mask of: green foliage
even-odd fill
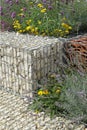
[[[65,109],[66,112],[65,117],[66,117],[73,120],[74,121],[79,123],[83,123],[83,121],[86,125],[87,123],[87,74],[86,74],[82,76],[77,73],[73,72],[71,76],[69,75],[66,76],[65,83],[64,82],[65,86],[65,89],[63,89],[60,100],[61,104],[61,106],[64,110]],[[58,104],[57,102],[57,105],[59,108]]]
[[[87,124],[87,90],[87,74],[81,75],[77,72],[71,70],[67,71],[65,69],[65,72],[61,74],[61,75],[52,75],[49,77],[47,85],[43,87],[38,90],[37,90],[35,98],[33,101],[33,103],[28,107],[36,111],[40,111],[39,112],[43,111],[47,114],[50,114],[51,117],[58,116],[62,116],[68,118],[66,119],[71,119],[73,122],[78,123],[82,123]],[[64,77],[62,80],[61,76],[62,75]],[[60,84],[59,81],[59,80],[61,80]],[[45,90],[45,94],[44,92]]]
[[[25,7],[27,6],[26,2],[22,0],[21,1],[17,0],[19,1],[17,3],[16,0],[1,0],[1,4],[0,8],[1,6],[0,13],[1,20],[0,23],[0,27],[2,31],[6,30],[11,31],[13,30],[13,22],[15,17],[17,17],[17,15],[20,11],[20,8]]]
[[[0,25],[2,30],[11,30],[16,31],[20,33],[27,33],[36,35],[40,35],[45,36],[45,35],[58,37],[59,36],[65,37],[71,33],[82,31],[86,31],[87,27],[87,6],[87,2],[84,0],[80,0],[79,2],[76,0],[75,2],[66,4],[63,2],[56,0],[46,0],[45,2],[42,0],[38,0],[37,2],[33,0],[20,0],[22,1],[16,0],[8,0],[7,2],[4,0],[2,0],[1,5],[2,9],[0,9],[1,21]]]
[[[71,25],[73,29],[72,32],[75,33],[75,31],[78,35],[79,31],[86,32],[87,32],[87,12],[86,14],[87,10],[87,1],[83,0],[79,0],[78,2],[78,0],[74,0],[73,5],[72,3],[67,5],[61,5],[63,8],[62,9],[66,18],[69,20],[70,24]]]
[[[55,104],[56,101],[60,98],[61,92],[63,88],[62,84],[57,82],[56,74],[55,76],[54,74],[49,76],[47,85],[46,85],[42,87],[38,90],[37,89],[36,94],[32,104],[28,106],[30,107],[29,108],[33,109],[33,110],[41,112],[42,111],[46,112],[49,116],[49,113],[51,117],[58,113],[58,111],[62,111],[61,109],[59,110],[59,109]]]

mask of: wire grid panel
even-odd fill
[[[59,61],[60,54],[59,51],[59,45],[57,44],[54,45],[52,44],[41,48],[37,50],[34,50],[32,54],[33,62],[33,76],[35,80],[41,80],[39,79],[44,78],[46,77],[51,73],[55,73],[57,72],[57,68]]]
[[[28,54],[28,51],[24,49],[12,47],[10,46],[3,46],[3,45],[0,47],[1,51],[0,57],[1,55],[0,62],[0,72],[1,82],[2,80],[1,87],[2,85],[4,90],[5,89],[9,91],[9,90],[13,92],[14,94],[18,93],[22,95],[22,94],[26,92],[24,91],[28,91],[30,92],[32,88],[32,80],[31,76],[32,78],[31,61],[31,56],[32,55]]]
[[[7,91],[11,91],[12,93],[21,95],[22,96],[27,95],[31,97],[33,96],[33,92],[38,88],[38,82],[41,80],[46,79],[49,74],[52,73],[56,73],[59,61],[60,53],[59,54],[60,49],[59,45],[61,44],[56,43],[54,44],[50,44],[46,46],[37,48],[38,49],[31,49],[31,50],[24,48],[15,47],[8,45],[0,45],[0,83],[2,87],[2,89],[6,89]]]

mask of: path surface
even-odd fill
[[[66,121],[66,120],[60,117],[58,117],[54,119],[51,120],[50,118],[46,116],[42,113],[39,113],[37,114],[33,112],[29,111],[27,111],[27,106],[28,104],[24,102],[24,100],[17,96],[15,96],[9,93],[5,92],[1,90],[0,91],[0,130],[85,130],[84,127],[85,126],[79,125],[81,126],[77,126],[75,125],[70,123],[70,121]]]

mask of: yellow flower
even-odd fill
[[[27,25],[31,25],[30,24],[32,20],[30,19],[28,20],[26,20]]]
[[[48,90],[44,90],[43,93],[44,95],[48,95],[49,94]]]
[[[38,35],[38,27],[35,27],[34,30],[34,34],[37,35]]]
[[[22,9],[19,10],[22,11],[23,11],[23,7]]]
[[[18,14],[18,16],[25,16],[23,15],[25,14],[22,13]]]
[[[31,30],[32,34],[35,30],[33,27]]]
[[[38,29],[38,27],[35,27],[35,31],[39,30]]]
[[[38,20],[38,21],[39,26],[42,22]]]
[[[62,30],[60,29],[57,31],[62,32]]]
[[[70,26],[67,28],[70,30],[72,30],[72,27]]]
[[[43,6],[43,5],[39,3],[37,6],[40,8],[44,7]]]
[[[20,22],[17,20],[16,19],[13,23],[13,24],[18,23]]]
[[[65,28],[68,28],[70,26],[68,24],[64,23],[62,23],[61,26]]]
[[[17,31],[20,33],[21,33],[24,31],[22,30]]]
[[[28,32],[31,28],[31,26],[27,26],[26,29]]]
[[[45,13],[46,12],[46,8],[43,8],[41,11],[41,13]]]
[[[43,95],[43,91],[41,89],[39,92],[38,90],[38,95]]]
[[[39,90],[38,93],[38,95],[48,95],[49,94],[48,90]]]
[[[36,32],[33,34],[37,35],[40,33]]]
[[[59,88],[58,90],[57,88],[56,93],[60,93],[61,92]]]
[[[13,23],[13,27],[16,29],[20,29],[21,27],[21,26],[18,20],[15,20]]]
[[[69,30],[65,30],[65,33],[68,34],[69,34]]]
[[[26,29],[22,30],[24,32],[27,30],[24,30]]]

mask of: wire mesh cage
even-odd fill
[[[60,59],[60,53],[59,53],[61,49],[61,45],[58,41],[58,43],[55,43],[47,45],[42,47],[31,49],[31,50],[27,48],[23,48],[7,45],[1,44],[0,47],[0,83],[2,87],[2,89],[7,89],[5,90],[10,91],[15,94],[23,95],[23,96],[27,94],[28,95],[31,97],[33,96],[33,91],[38,88],[38,84],[41,80],[42,81],[47,78],[47,76],[51,73],[56,73],[57,71],[58,64]],[[44,85],[44,82],[43,83]]]

